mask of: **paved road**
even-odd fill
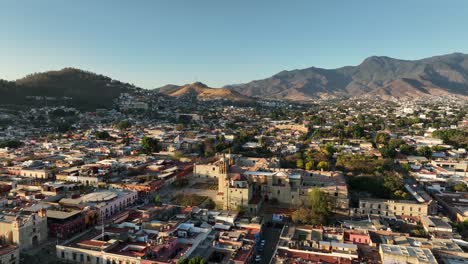
[[[279,239],[281,233],[282,227],[275,227],[271,226],[273,227],[265,227],[263,233],[262,237],[261,239],[265,240],[265,244],[264,251],[260,254],[262,259],[260,263],[261,264],[269,264],[272,257],[275,251],[277,243]]]

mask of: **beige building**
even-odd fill
[[[370,199],[362,198],[359,202],[359,208],[354,208],[354,214],[359,215],[376,215],[388,217],[403,216],[415,216],[420,217],[435,214],[437,213],[437,206],[435,202],[436,201],[432,201],[420,203],[416,201],[406,200],[397,200],[375,199]]]
[[[435,258],[430,249],[407,246],[393,245],[385,244],[381,244],[379,250],[380,255],[382,263],[386,263],[417,264],[436,264],[438,263]]]
[[[345,181],[341,172],[308,171],[297,169],[281,169],[277,160],[272,160],[253,158],[245,158],[238,155],[227,155],[212,164],[194,165],[194,177],[203,177],[217,179],[218,183],[218,201],[223,203],[224,210],[245,209],[248,213],[256,214],[261,206],[262,202],[266,200],[275,200],[279,203],[287,205],[298,206],[305,205],[308,201],[308,193],[314,188],[318,188],[330,195],[335,203],[335,209],[340,210],[349,210],[349,204],[348,191]]]
[[[0,214],[0,234],[1,238],[8,243],[18,245],[21,251],[29,249],[41,243],[47,239],[47,218],[45,208],[38,211],[40,212],[27,214],[26,213],[18,214]]]
[[[112,263],[138,264],[142,263],[142,258],[147,247],[140,244],[136,245],[129,245],[121,246],[122,243],[115,239],[111,239],[103,242],[100,236],[98,237],[69,244],[56,246],[56,254],[57,258],[64,262],[71,263],[103,264]],[[146,263],[152,263],[151,261]]]
[[[6,168],[8,173],[14,175],[38,179],[48,179],[53,177],[53,176],[52,172],[46,169],[26,169],[19,167],[10,167]]]

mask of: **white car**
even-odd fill
[[[260,255],[256,255],[255,260],[256,262],[260,262],[261,260],[261,256]]]

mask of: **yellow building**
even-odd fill
[[[18,245],[21,251],[29,249],[41,243],[47,239],[47,218],[45,209],[41,209],[39,212],[27,214],[26,213],[16,214],[4,214],[0,215],[0,236],[8,243]]]

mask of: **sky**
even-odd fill
[[[145,88],[154,88],[167,84],[182,84],[200,81],[212,87],[247,82],[268,77],[283,70],[290,70],[310,67],[333,68],[361,63],[367,56],[377,55],[405,59],[416,59],[455,52],[468,53],[468,0],[393,0],[389,1],[363,0],[282,0],[224,0],[126,0],[83,0],[77,1],[53,0],[0,1],[0,79],[15,80],[30,73],[74,67],[98,73]]]

